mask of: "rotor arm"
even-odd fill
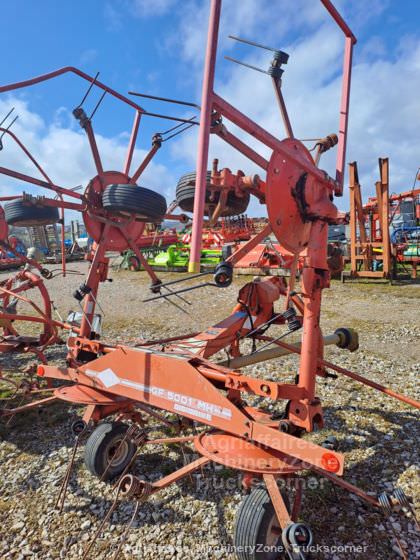
[[[24,88],[53,79],[61,75],[68,73],[72,73],[91,83],[93,82],[96,86],[105,91],[112,96],[132,107],[137,111],[144,112],[143,108],[128,98],[79,69],[71,66],[67,66],[26,80],[0,86],[0,93],[2,93]]]
[[[153,158],[156,153],[160,148],[162,144],[162,136],[157,132],[152,139],[152,146],[151,148],[135,172],[130,179],[130,183],[134,185],[147,167]]]
[[[4,134],[8,134],[30,160],[46,181],[33,178],[27,175],[0,166],[0,173],[43,187],[55,191],[59,195],[64,195],[76,198],[81,199],[81,195],[70,189],[61,187],[55,185],[45,171],[35,158],[26,147],[11,130],[0,127],[0,131]]]

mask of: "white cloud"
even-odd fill
[[[356,44],[353,71],[347,161],[357,160],[365,199],[375,193],[374,183],[378,178],[378,157],[390,157],[390,187],[393,193],[411,188],[419,160],[418,132],[414,123],[419,122],[420,112],[417,96],[420,86],[420,39],[412,37],[404,37],[386,60],[381,41],[371,41],[362,55],[357,56],[364,44]],[[283,90],[296,137],[314,137],[336,132],[338,128],[338,111],[341,89],[341,76],[343,49],[343,38],[332,22],[322,16],[322,24],[317,23],[310,34],[299,36],[281,47],[291,55],[284,74]],[[275,102],[270,79],[253,71],[232,64],[228,72],[223,68],[217,72],[216,91],[246,114],[280,138],[284,136],[280,116]],[[210,158],[219,157],[221,165],[235,170],[241,166],[246,173],[255,172],[255,166],[216,137],[211,141]],[[171,146],[175,157],[189,157],[189,166],[194,166],[196,155],[196,129]],[[267,67],[271,56],[263,51],[242,51],[238,45],[233,56],[260,67]],[[335,149],[321,159],[321,166],[331,173],[335,173]],[[366,23],[361,4],[358,0],[353,7],[355,17],[361,25]],[[343,209],[348,209],[348,200],[347,194],[336,202]],[[262,149],[254,139],[239,133],[252,147]],[[378,0],[374,4],[376,14],[382,13],[385,3]],[[250,31],[247,36],[267,43],[266,34],[263,40]],[[237,134],[237,129],[227,122],[228,129]],[[192,29],[197,44],[198,31]],[[312,23],[303,17],[306,26]],[[200,57],[197,46],[196,59]],[[240,27],[238,18],[235,23]],[[249,0],[251,6],[256,3]]]
[[[123,26],[122,22],[122,18],[121,7],[119,6],[114,7],[112,1],[107,1],[104,8],[104,17],[106,24],[107,29],[110,31],[119,31]]]
[[[233,0],[225,1],[222,15],[216,85],[216,91],[246,114],[280,138],[284,135],[281,119],[274,98],[271,81],[268,77],[229,63],[221,64],[222,55],[226,52],[249,63],[265,68],[270,62],[270,53],[241,45],[227,39],[228,32],[281,48],[290,54],[289,62],[285,67],[283,90],[295,132],[298,137],[324,136],[337,130],[341,80],[343,37],[319,2],[304,0],[278,0],[280,18],[273,20],[271,0]],[[378,36],[356,45],[351,98],[348,161],[358,160],[364,197],[374,194],[374,183],[378,176],[377,157],[390,157],[392,192],[410,189],[418,164],[418,141],[415,123],[419,121],[420,111],[417,96],[420,86],[420,39],[411,36],[402,38],[387,58],[384,43]],[[85,136],[75,125],[70,113],[64,108],[57,109],[52,124],[46,123],[19,98],[0,101],[0,114],[5,114],[12,102],[17,105],[21,117],[15,127],[46,166],[53,179],[70,186],[86,184],[95,173]],[[167,48],[175,49],[181,58],[180,74],[184,82],[187,99],[199,99],[209,6],[207,1],[189,0],[174,3],[162,0],[157,5],[156,15],[170,9],[174,22],[174,33],[168,40]],[[176,178],[171,171],[173,161],[187,172],[195,167],[197,127],[169,143],[169,162],[167,166],[153,163],[144,176],[144,185],[161,190],[171,201]],[[355,31],[383,13],[388,3],[384,0],[374,0],[367,12],[364,0],[355,0],[351,3],[340,0],[337,5],[350,19]],[[213,157],[218,157],[221,165],[251,173],[261,171],[215,136],[211,143],[209,166]],[[127,139],[126,133],[109,138],[99,135],[98,140],[107,168],[121,168]],[[24,172],[32,172],[8,141],[5,150],[0,153],[0,163],[11,157],[10,167],[24,165]],[[121,23],[122,10],[135,5],[127,0],[116,0],[108,5],[115,24]],[[335,163],[335,149],[322,159],[322,166],[333,175]],[[137,16],[145,18],[153,3],[137,2]],[[229,129],[250,141],[252,146],[261,150],[261,146],[254,140],[239,132],[230,123],[226,123]],[[255,202],[253,212],[261,216],[266,211]],[[12,189],[10,180],[1,178],[0,185]],[[348,208],[347,196],[339,202],[340,208]],[[136,150],[137,160],[144,156],[145,150]],[[14,182],[13,189],[22,189]]]
[[[284,46],[278,43],[290,30],[300,32],[318,25],[325,15],[320,5],[304,0],[277,0],[276,5],[276,12],[282,16],[273,20],[273,0],[234,0],[223,3],[219,34],[219,55],[222,50],[232,50],[237,44],[228,38],[228,35],[240,36],[279,48]],[[206,42],[209,13],[209,3],[195,0],[188,0],[179,4],[179,25],[167,42],[168,48],[173,48],[176,44],[183,59],[197,67],[202,64]]]

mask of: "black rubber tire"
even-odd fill
[[[266,539],[268,530],[272,519],[275,514],[273,506],[270,497],[266,488],[254,488],[243,500],[238,510],[235,523],[234,543],[238,560],[276,560],[287,557],[281,551],[282,546],[281,535],[279,534],[278,542],[274,546],[279,549],[274,553],[262,550],[267,543]],[[288,509],[290,511],[289,502],[286,495],[282,491],[282,495]]]
[[[149,222],[161,222],[166,214],[167,206],[165,198],[160,194],[154,191],[140,186],[120,184],[107,185],[102,196],[102,203],[104,208],[110,212],[135,214],[138,219]]]
[[[182,176],[178,182],[176,190],[176,200],[180,208],[185,212],[193,213],[194,204],[196,173],[192,172]],[[247,192],[242,198],[237,196],[232,191],[228,196],[225,211],[221,213],[221,217],[227,217],[239,215],[246,211],[250,200],[250,196]],[[205,215],[208,215],[208,210],[207,206],[210,202],[210,197],[211,191],[207,188],[205,202],[206,202]],[[209,170],[207,173],[207,186],[210,187],[211,173]],[[211,204],[217,204],[218,200],[218,193],[216,193],[215,199]]]
[[[230,286],[233,280],[233,267],[231,263],[222,261],[217,264],[215,270],[213,278],[215,283],[217,287],[224,288]]]
[[[85,464],[88,470],[94,475],[101,478],[107,468],[104,480],[110,480],[116,477],[122,473],[131,460],[136,451],[136,447],[131,440],[127,439],[120,450],[119,454],[120,456],[117,464],[113,464],[107,469],[109,463],[112,450],[116,451],[128,428],[128,425],[120,422],[105,422],[97,426],[88,439],[85,446],[84,457]]]
[[[21,227],[41,226],[46,225],[53,224],[59,221],[59,213],[58,208],[46,206],[39,206],[27,204],[26,205],[21,198],[5,204],[4,209],[6,222],[10,225]]]

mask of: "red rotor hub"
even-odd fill
[[[266,201],[269,219],[274,234],[283,247],[294,254],[299,253],[308,245],[312,223],[303,221],[294,192],[297,184],[305,170],[274,150],[267,170],[266,193]],[[307,163],[308,159],[313,164],[313,160],[310,153],[302,143],[294,139],[285,139],[281,142],[289,150],[293,151],[295,157]],[[315,180],[308,175],[306,182]]]

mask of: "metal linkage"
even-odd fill
[[[175,291],[170,290],[167,286],[191,280],[196,278],[200,278],[207,275],[212,274],[212,272],[203,272],[184,278],[166,283],[159,283],[152,287],[152,291],[159,290],[163,288],[168,290],[169,294],[161,294],[144,299],[143,302],[148,302],[157,300],[163,298],[168,301],[170,296],[175,296],[180,297],[179,294],[188,292],[205,287],[216,287],[221,288],[228,287],[231,283],[233,279],[233,266],[228,262],[222,262],[217,265],[213,274],[214,282],[206,282],[202,283]]]
[[[2,129],[2,132],[0,136],[0,151],[3,150],[3,141],[2,141],[5,134],[9,132],[14,123],[16,122],[20,115],[16,115],[10,122],[5,129]],[[0,123],[0,128],[3,127],[3,123],[4,124],[15,109],[12,107],[7,114],[2,120]]]
[[[194,125],[199,124],[195,119],[197,118],[195,117],[191,117],[193,118],[189,119],[190,124],[185,123],[185,127],[183,122],[173,127],[162,133],[160,133],[163,138],[161,142],[165,142],[192,128]],[[168,134],[168,133],[174,131],[172,130],[176,130],[178,131],[169,135]]]
[[[235,36],[229,35],[231,39],[253,46],[270,51],[274,53],[273,59],[267,71],[250,64],[238,60],[231,57],[225,56],[226,59],[241,65],[265,74],[271,77],[273,84],[276,97],[283,121],[287,136],[290,138],[294,137],[292,126],[290,121],[281,89],[282,84],[281,80],[284,70],[281,68],[283,64],[287,64],[289,58],[288,54],[280,50],[265,46],[255,42],[240,38]]]
[[[277,316],[276,318],[281,317],[286,321],[288,328],[287,332],[272,340],[271,340],[251,353],[252,354],[259,352],[271,345],[281,340],[292,333],[298,330],[302,327],[302,319],[297,317],[295,309],[293,307],[289,307],[285,312]]]
[[[259,68],[249,64],[244,63],[230,57],[225,56],[226,59],[274,77],[280,77],[284,71],[279,68],[283,64],[287,64],[289,58],[288,54],[278,49],[259,44],[259,43],[238,37],[237,36],[229,35],[228,37],[233,40],[252,46],[256,47],[273,52],[275,64],[274,62],[268,71]]]
[[[182,105],[195,108],[199,110],[202,108],[198,105],[198,104],[181,100],[177,100],[172,98],[169,98],[147,94],[139,92],[129,91],[129,95],[131,95],[149,99],[167,102],[170,103]]]
[[[70,479],[71,474],[74,464],[76,455],[79,445],[81,437],[85,434],[87,429],[87,423],[80,419],[73,422],[71,429],[75,437],[75,440],[70,460],[58,494],[55,506],[55,509],[58,509],[60,514],[62,513],[64,507],[68,486]]]

